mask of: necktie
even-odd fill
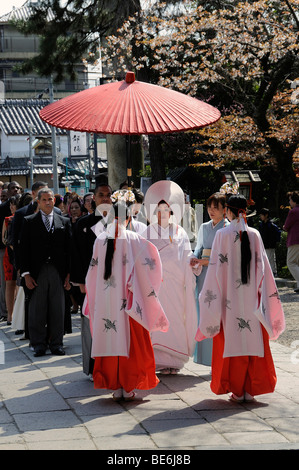
[[[50,222],[48,216],[45,215],[45,225],[48,232],[50,231]]]

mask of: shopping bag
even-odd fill
[[[14,305],[12,317],[12,328],[18,330],[24,330],[25,328],[25,296],[24,289],[21,285],[18,289],[18,291]]]

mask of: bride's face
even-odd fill
[[[166,204],[165,203],[161,203],[160,205],[159,203],[157,210],[158,224],[162,226],[165,226],[169,224],[170,214],[171,216],[171,211],[170,207]]]

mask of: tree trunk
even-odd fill
[[[151,166],[152,176],[152,183],[161,180],[165,180],[166,178],[165,166],[162,145],[162,141],[159,135],[153,135],[149,137],[149,153]]]
[[[142,136],[135,135],[131,135],[131,143],[130,148],[131,148],[132,170],[132,177],[135,187],[138,188],[140,187],[140,173],[144,168],[144,155],[142,143]]]
[[[111,135],[107,134],[106,138],[107,144],[107,150],[108,172],[108,177],[109,185],[115,190],[119,189],[120,184],[126,180],[127,176],[126,146],[126,140],[125,136],[119,135]]]

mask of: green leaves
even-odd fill
[[[60,82],[66,78],[75,79],[78,65],[83,68],[83,62],[94,62],[99,56],[99,37],[116,30],[133,8],[140,9],[139,0],[130,1],[128,8],[128,3],[121,0],[69,0],[63,4],[58,0],[42,0],[37,4],[32,6],[32,13],[27,21],[15,21],[14,23],[19,31],[26,35],[31,34],[40,36],[39,54],[34,58],[25,61],[17,69],[25,74],[34,71],[43,76],[53,75],[55,82]]]

